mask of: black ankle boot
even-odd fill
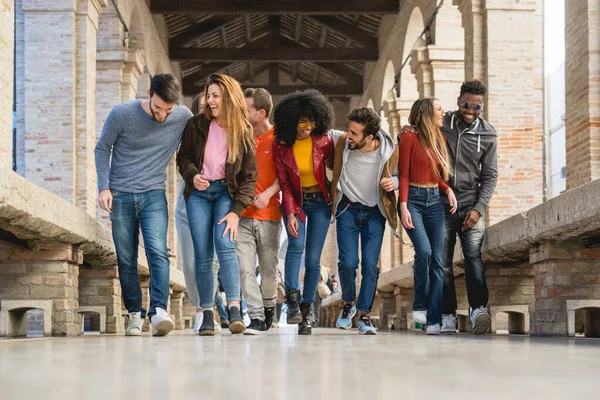
[[[272,326],[274,321],[275,315],[275,308],[273,307],[266,307],[264,308],[265,320],[266,330],[269,330]]]
[[[204,310],[203,313],[203,322],[199,330],[199,335],[204,336],[215,336],[213,311],[211,310]]]
[[[300,299],[300,291],[296,289],[289,289],[286,293],[287,315],[287,324],[296,324],[302,322],[302,315],[299,307]]]
[[[298,335],[310,335],[312,332],[312,327],[310,319],[311,315],[311,303],[301,303],[300,308],[302,316],[302,321],[298,325]]]

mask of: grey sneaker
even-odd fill
[[[443,314],[442,317],[442,322],[441,333],[444,334],[456,334],[456,326],[457,320],[455,315],[451,314]]]
[[[438,323],[439,324],[429,325],[427,326],[426,333],[428,335],[440,335],[441,331],[440,324]]]
[[[483,306],[476,309],[470,309],[470,317],[472,325],[472,329],[474,334],[482,334],[490,332],[491,326],[491,317],[487,308]]]
[[[414,310],[413,310],[412,314],[412,318],[415,322],[423,324],[423,325],[427,324],[427,310],[418,311]]]
[[[127,315],[129,315],[128,325],[125,332],[125,336],[142,336],[142,329],[144,321],[141,317],[141,312],[131,312]]]
[[[166,336],[174,328],[174,324],[172,320],[169,316],[166,310],[156,306],[156,314],[152,316],[151,321],[153,329],[152,334],[154,336]]]

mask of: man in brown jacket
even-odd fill
[[[336,219],[337,237],[339,252],[339,273],[344,304],[337,321],[336,326],[341,329],[349,329],[357,309],[361,314],[359,320],[359,334],[376,335],[376,329],[372,324],[369,316],[374,298],[379,274],[378,261],[383,241],[386,219],[395,233],[397,226],[396,201],[394,190],[398,188],[398,148],[389,134],[381,129],[379,116],[371,108],[359,108],[354,110],[347,116],[348,132],[330,131],[335,146],[334,171],[332,185],[333,201],[332,212]],[[360,293],[356,305],[356,276],[359,262],[358,253],[359,234],[361,239],[362,257],[361,256],[362,276]]]

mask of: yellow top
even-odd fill
[[[310,137],[304,140],[296,140],[293,148],[300,175],[302,187],[309,187],[319,185],[314,175],[313,160],[313,152],[312,135]]]

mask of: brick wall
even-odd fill
[[[3,89],[0,94],[0,163],[12,168],[12,157],[13,145],[12,122],[13,96],[13,75],[14,71],[13,67],[14,41],[14,0],[0,0],[0,66],[0,85]]]
[[[571,189],[595,179],[600,178],[600,0],[567,0],[565,10],[566,22],[566,125],[567,189]]]

